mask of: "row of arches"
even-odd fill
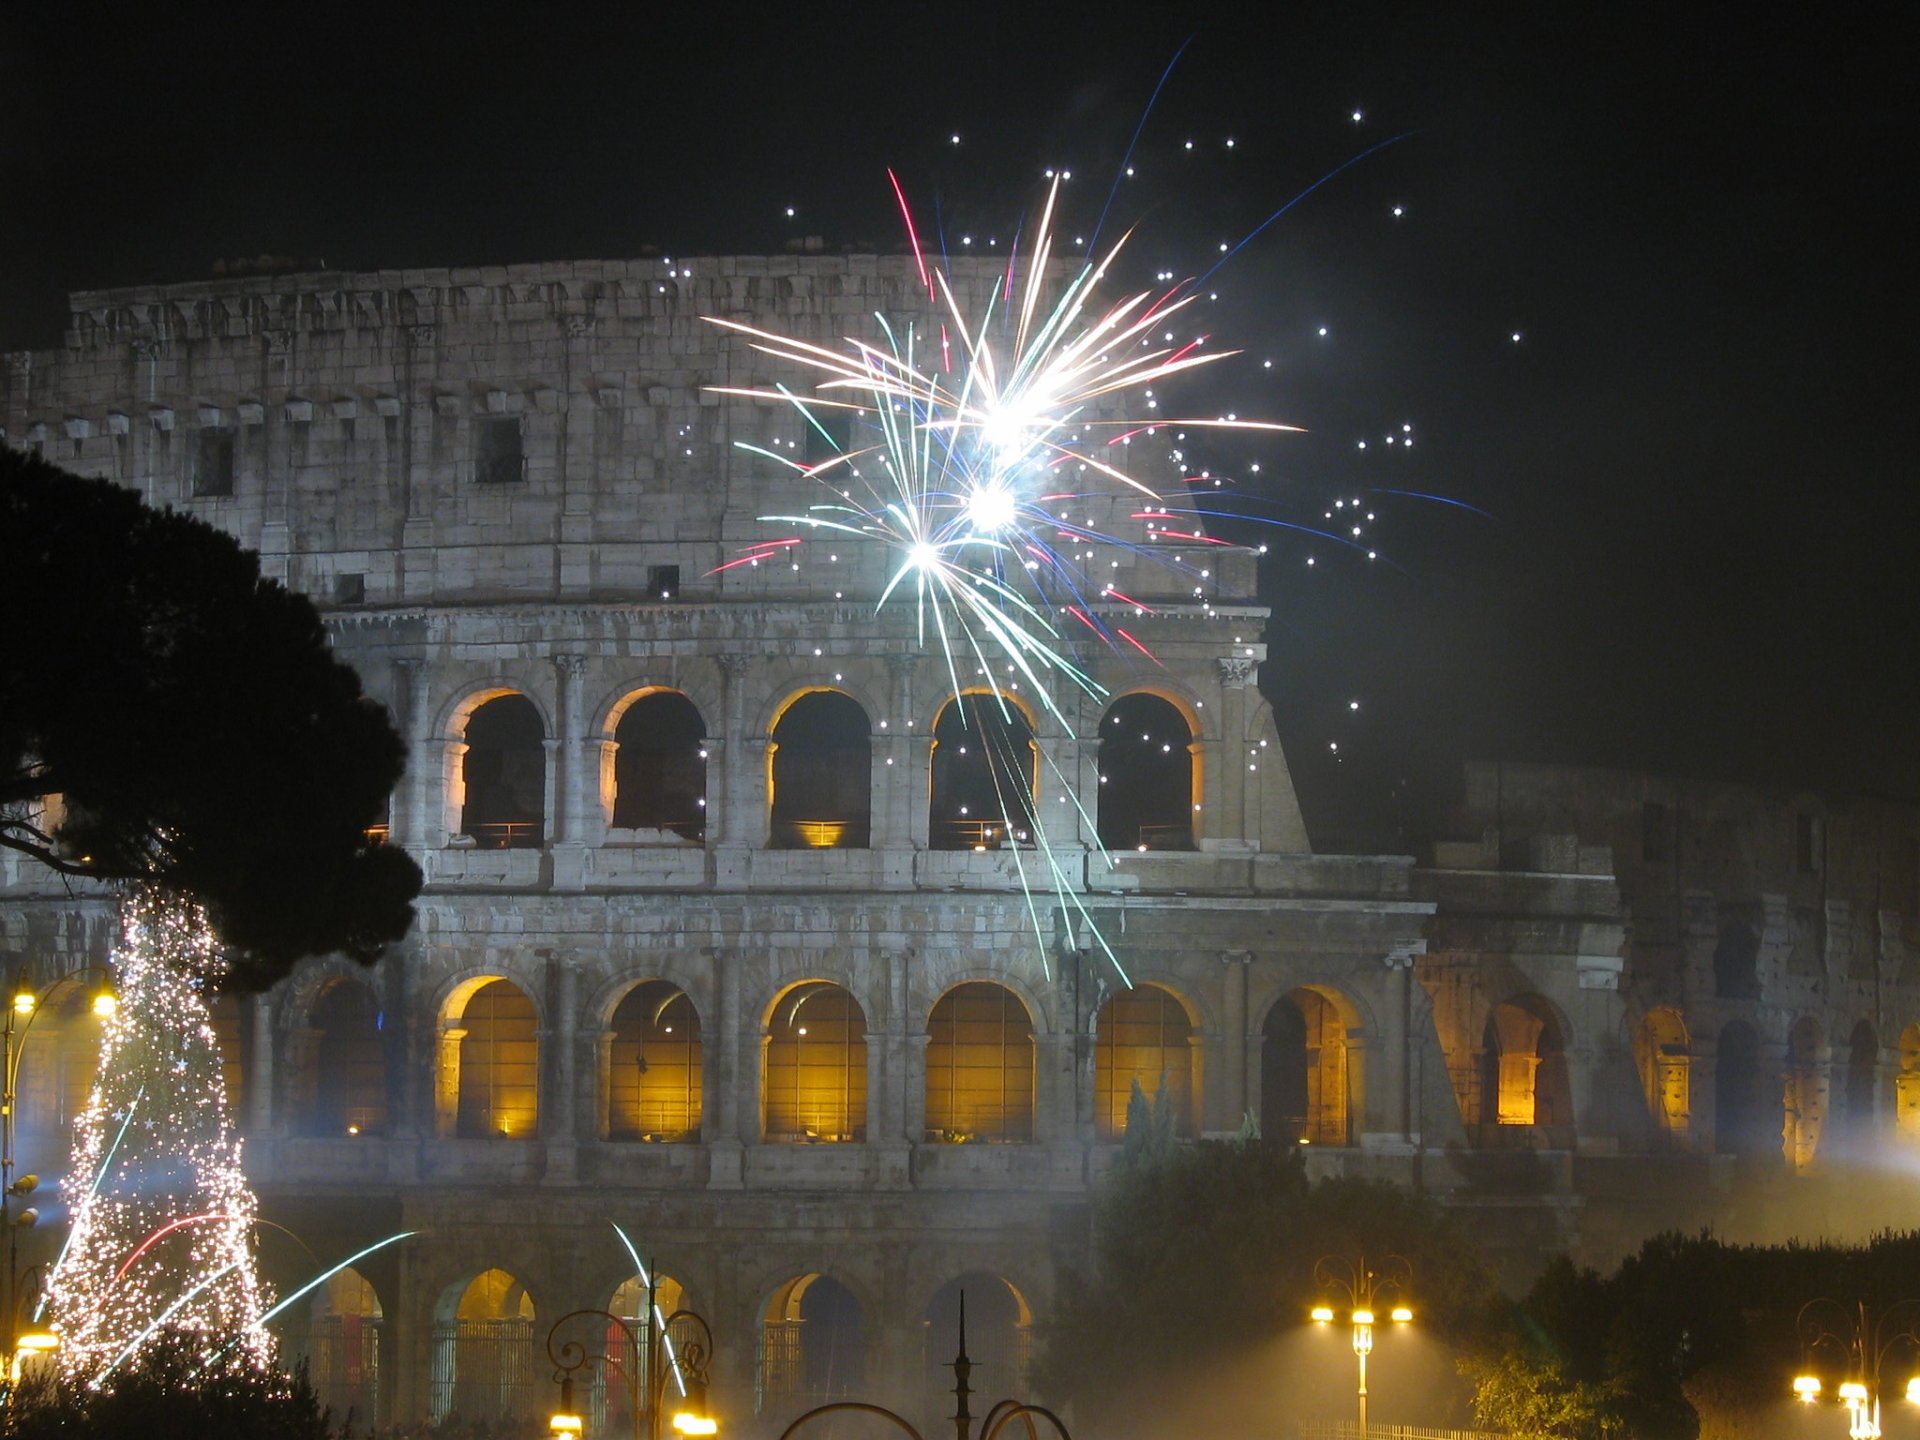
[[[545,1330],[558,1316],[542,1314],[522,1281],[503,1269],[491,1268],[447,1286],[434,1303],[427,1409],[431,1421],[492,1422],[541,1415],[551,1408],[551,1380],[543,1349]],[[876,1331],[854,1291],[828,1273],[813,1271],[785,1278],[759,1303],[753,1367],[753,1412],[788,1414],[865,1392],[870,1347]],[[962,1294],[976,1393],[1024,1393],[1032,1351],[1033,1311],[1023,1292],[999,1275],[978,1270],[949,1280],[932,1293],[921,1313],[918,1365],[927,1413],[936,1415],[953,1381],[946,1363],[958,1333]],[[332,1277],[309,1304],[283,1324],[283,1352],[290,1363],[304,1364],[321,1402],[366,1424],[380,1416],[381,1349],[389,1320],[373,1283],[349,1267]],[[682,1309],[699,1309],[698,1299],[673,1277],[656,1275],[651,1316],[647,1280],[636,1274],[622,1281],[600,1307],[613,1317],[582,1316],[564,1337],[613,1362],[584,1368],[575,1395],[593,1433],[623,1434],[633,1426],[625,1378],[632,1375],[645,1395],[651,1328]],[[673,1321],[666,1337],[676,1350],[694,1336],[688,1321]]]
[[[1696,1048],[1682,1013],[1672,1006],[1648,1010],[1634,1029],[1635,1058],[1648,1111],[1658,1136],[1669,1148],[1703,1148],[1750,1159],[1777,1158],[1801,1174],[1825,1157],[1847,1158],[1892,1136],[1920,1145],[1920,1023],[1909,1024],[1899,1034],[1898,1055],[1888,1088],[1879,1034],[1871,1021],[1862,1018],[1850,1028],[1843,1043],[1834,1047],[1814,1016],[1800,1016],[1790,1028],[1776,1063],[1753,1025],[1745,1019],[1730,1019],[1716,1033],[1711,1053],[1712,1126],[1703,1135],[1695,1117]]]
[[[1029,844],[1041,767],[1033,714],[1016,696],[979,691],[959,694],[940,708],[932,728],[928,844],[933,849],[977,850]],[[874,729],[865,708],[845,691],[819,687],[795,694],[777,713],[768,739],[769,843],[774,848],[867,848],[871,834]],[[1194,729],[1180,709],[1162,696],[1136,691],[1110,704],[1099,725],[1097,827],[1101,843],[1111,849],[1182,850],[1194,848],[1199,792]],[[617,706],[599,784],[610,826],[642,843],[701,843],[706,835],[708,729],[696,705],[681,691],[650,687]],[[504,690],[482,699],[460,720],[459,831],[483,848],[538,848],[547,842],[547,735],[541,712],[524,693]]]

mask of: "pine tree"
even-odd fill
[[[231,1125],[206,988],[220,975],[221,959],[203,908],[190,900],[145,887],[123,904],[121,942],[115,956],[120,1001],[104,1035],[99,1072],[77,1131],[66,1191],[73,1215],[72,1233],[49,1281],[49,1316],[62,1337],[63,1364],[72,1370],[95,1373],[123,1365],[166,1335],[201,1336],[208,1353],[236,1349],[264,1365],[269,1353],[268,1336],[258,1321],[267,1305],[250,1250],[256,1204],[241,1167],[241,1144]]]

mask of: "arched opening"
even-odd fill
[[[252,1057],[252,1033],[238,996],[230,991],[211,996],[208,1002],[209,1019],[221,1058],[222,1081],[230,1114],[244,1129],[246,1123],[247,1077]]]
[[[1850,1034],[1845,1086],[1845,1123],[1848,1146],[1857,1153],[1863,1153],[1872,1146],[1878,1126],[1876,1110],[1879,1052],[1877,1036],[1871,1022],[1860,1020]]]
[[[937,717],[933,734],[929,845],[937,850],[989,850],[1030,843],[1037,754],[1031,722],[1020,707],[1005,697],[975,691],[948,702]]]
[[[865,848],[869,845],[871,772],[871,729],[865,710],[850,697],[837,691],[817,690],[800,695],[783,711],[773,730],[769,764],[772,790],[771,843],[775,848]]]
[[[1002,986],[984,981],[958,985],[941,997],[929,1014],[926,1059],[925,1115],[928,1140],[956,1142],[975,1141],[1024,1142],[1033,1139],[1035,1050],[1031,1018],[1019,998]]]
[[[1749,1024],[1734,1020],[1723,1027],[1717,1039],[1715,1067],[1715,1142],[1717,1151],[1747,1158],[1763,1156],[1775,1150],[1779,1130],[1769,1112],[1761,1082],[1758,1038]]]
[[[660,689],[640,696],[620,715],[614,734],[612,827],[641,833],[641,840],[701,842],[705,834],[706,788],[705,724],[698,710],[684,694]]]
[[[1635,1056],[1650,1119],[1653,1123],[1657,1144],[1662,1148],[1685,1148],[1691,1129],[1690,1054],[1688,1034],[1681,1014],[1671,1007],[1660,1007],[1647,1012],[1634,1032]]]
[[[1098,759],[1098,833],[1101,844],[1110,850],[1192,850],[1195,846],[1195,818],[1199,811],[1192,729],[1184,715],[1168,701],[1153,694],[1135,693],[1120,697],[1109,707],[1100,724]]]
[[[1262,1026],[1262,1135],[1270,1144],[1344,1146],[1350,1144],[1352,1096],[1357,1088],[1349,1045],[1350,1018],[1330,995],[1313,987],[1291,991],[1271,1007]]]
[[[367,1429],[378,1420],[379,1368],[379,1339],[384,1313],[372,1284],[351,1266],[331,1277],[319,1290],[308,1308],[307,1331],[303,1353],[309,1379],[321,1403],[343,1421],[350,1416],[356,1429]]]
[[[313,1136],[328,1137],[383,1133],[387,1120],[387,1096],[382,1038],[384,1015],[369,988],[350,978],[329,983],[311,1012],[311,1107],[306,1131]]]
[[[858,1394],[864,1383],[864,1327],[861,1307],[853,1293],[830,1277],[812,1273],[787,1282],[776,1291],[764,1312],[761,1330],[756,1409],[758,1413],[798,1413],[822,1403]]]
[[[1491,1141],[1512,1127],[1530,1127],[1532,1143],[1559,1149],[1571,1140],[1572,1111],[1563,1037],[1552,1012],[1538,996],[1523,996],[1494,1006],[1483,1035],[1481,1089],[1483,1135]]]
[[[1797,1175],[1811,1171],[1817,1157],[1828,1111],[1827,1055],[1821,1034],[1813,1017],[1805,1016],[1797,1020],[1789,1033],[1782,1099],[1784,1113],[1783,1142],[1785,1160]]]
[[[584,1409],[590,1435],[623,1435],[634,1433],[634,1414],[628,1389],[642,1398],[649,1394],[649,1364],[654,1317],[649,1314],[647,1282],[636,1274],[616,1288],[605,1309],[624,1324],[591,1314],[571,1322],[560,1339],[575,1339],[590,1352],[609,1356],[612,1364],[590,1366],[576,1378],[576,1404]],[[663,1320],[685,1306],[685,1290],[678,1281],[656,1272],[653,1305]],[[692,1323],[681,1320],[667,1334],[677,1356],[688,1339],[697,1335]],[[662,1378],[670,1398],[675,1394],[672,1368]]]
[[[691,1143],[699,1140],[702,1112],[702,1044],[699,1017],[686,993],[670,981],[654,980],[637,985],[624,996],[612,1015],[607,1084],[609,1138],[660,1143]]]
[[[456,1285],[443,1294],[435,1314],[433,1369],[429,1403],[430,1417],[435,1423],[456,1416],[471,1423],[491,1425],[501,1420],[531,1417],[538,1413],[537,1383],[546,1378],[535,1362],[535,1309],[522,1284],[504,1271],[490,1268],[465,1285]]]
[[[1100,1140],[1120,1140],[1126,1133],[1131,1096],[1136,1085],[1150,1102],[1163,1091],[1179,1136],[1194,1134],[1195,1093],[1193,1029],[1186,1009],[1167,989],[1145,983],[1111,995],[1096,1015],[1095,1080],[1095,1128]]]
[[[546,763],[543,722],[537,709],[525,695],[508,693],[483,702],[466,721],[461,829],[480,848],[539,848],[544,842]]]
[[[73,1126],[84,1112],[91,1094],[98,1067],[102,1021],[92,1013],[93,990],[85,984],[59,985],[36,1007],[30,1030],[16,1032],[15,1112],[17,1117],[16,1155],[64,1155],[71,1149]]]
[[[1742,921],[1730,921],[1722,926],[1713,956],[1716,997],[1732,999],[1754,999],[1759,997],[1760,987],[1757,972],[1759,938],[1753,928]]]
[[[954,1412],[952,1363],[958,1348],[962,1295],[965,1303],[966,1350],[972,1365],[969,1382],[973,1394],[991,1399],[1028,1395],[1034,1317],[1026,1300],[1013,1285],[993,1273],[974,1271],[943,1284],[930,1301],[923,1315],[923,1434],[936,1434],[939,1422]]]
[[[763,1136],[769,1141],[812,1143],[848,1143],[865,1141],[867,1117],[867,1054],[865,1014],[853,996],[839,985],[815,980],[792,987],[776,1002],[768,1023],[763,1065]]]
[[[454,1132],[458,1137],[529,1139],[537,1134],[538,1017],[531,1000],[518,986],[503,978],[483,982],[470,996],[458,1015],[457,1078],[457,1109]]]
[[[1896,1080],[1895,1113],[1896,1132],[1899,1139],[1908,1145],[1920,1145],[1920,1024],[1910,1024],[1901,1031],[1899,1069]]]

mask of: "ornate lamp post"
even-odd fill
[[[1061,1440],[1073,1440],[1066,1426],[1056,1414],[1045,1407],[1004,1398],[993,1405],[982,1419],[979,1440],[997,1440],[1002,1430],[1015,1419],[1024,1419],[1029,1437],[1037,1437],[1036,1416],[1048,1422]],[[836,1401],[812,1409],[795,1418],[782,1433],[779,1440],[791,1440],[803,1429],[819,1418],[840,1413],[856,1413],[877,1416],[901,1430],[912,1440],[925,1440],[916,1426],[892,1409],[862,1401]],[[966,1352],[965,1329],[965,1290],[960,1293],[959,1348],[951,1367],[955,1373],[955,1440],[972,1440],[973,1417],[967,1404],[973,1392],[968,1384],[972,1363]]]
[[[1818,1401],[1824,1385],[1814,1368],[1815,1357],[1828,1356],[1838,1360],[1846,1373],[1835,1392],[1848,1413],[1850,1440],[1881,1440],[1881,1384],[1886,1361],[1895,1350],[1904,1348],[1913,1359],[1920,1360],[1920,1300],[1903,1300],[1883,1309],[1876,1317],[1864,1301],[1850,1305],[1826,1298],[1816,1298],[1803,1305],[1795,1321],[1804,1363],[1792,1386],[1795,1396],[1807,1405]],[[1904,1394],[1909,1401],[1920,1402],[1920,1373],[1906,1380]]]
[[[547,1338],[547,1350],[560,1391],[560,1408],[550,1418],[550,1433],[558,1440],[572,1440],[582,1434],[586,1422],[575,1406],[574,1375],[596,1363],[606,1369],[618,1368],[628,1398],[634,1440],[661,1440],[663,1419],[671,1407],[670,1428],[679,1437],[712,1437],[719,1429],[707,1406],[706,1367],[714,1350],[712,1332],[704,1317],[683,1308],[662,1320],[655,1302],[657,1281],[649,1277],[644,1341],[629,1321],[602,1309],[578,1309],[557,1319]],[[604,1353],[591,1354],[577,1341],[569,1339],[555,1346],[563,1326],[582,1317],[596,1318],[618,1326],[626,1341],[625,1364]],[[699,1338],[683,1342],[676,1353],[668,1331],[683,1320],[699,1331]],[[677,1394],[667,1395],[670,1376]]]
[[[1315,1283],[1324,1298],[1309,1314],[1316,1324],[1329,1325],[1337,1318],[1333,1300],[1345,1299],[1352,1331],[1352,1348],[1357,1360],[1358,1440],[1368,1440],[1368,1360],[1373,1350],[1374,1328],[1386,1306],[1385,1320],[1400,1326],[1412,1322],[1413,1313],[1407,1302],[1411,1293],[1412,1273],[1410,1262],[1398,1255],[1387,1256],[1380,1271],[1370,1268],[1363,1254],[1355,1261],[1339,1255],[1325,1255],[1315,1262]]]
[[[15,1126],[18,1074],[27,1034],[47,1002],[62,986],[100,968],[90,966],[57,979],[44,993],[35,993],[16,975],[0,1027],[0,1225],[6,1236],[3,1287],[0,1293],[0,1407],[10,1400],[24,1353],[44,1353],[58,1347],[58,1337],[41,1327],[23,1328],[20,1310],[28,1290],[18,1266],[18,1235],[38,1222],[38,1210],[29,1205],[15,1211],[15,1203],[36,1191],[39,1181],[35,1173],[15,1174]],[[103,986],[93,997],[92,1012],[103,1019],[114,1014],[116,1000],[111,990]]]

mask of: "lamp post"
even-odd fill
[[[1368,1360],[1374,1347],[1374,1329],[1385,1306],[1387,1321],[1400,1326],[1412,1322],[1413,1314],[1408,1304],[1412,1280],[1411,1263],[1399,1255],[1387,1256],[1380,1271],[1370,1268],[1363,1254],[1353,1261],[1342,1255],[1325,1255],[1315,1262],[1315,1283],[1323,1298],[1309,1313],[1315,1324],[1330,1325],[1337,1318],[1333,1300],[1344,1298],[1350,1316],[1352,1348],[1357,1361],[1358,1440],[1368,1440]]]
[[[1002,1430],[1014,1420],[1022,1420],[1030,1440],[1037,1440],[1038,1429],[1034,1422],[1036,1416],[1050,1424],[1060,1440],[1073,1440],[1065,1424],[1055,1413],[1045,1407],[1004,1398],[993,1405],[981,1419],[980,1440],[997,1440]],[[925,1440],[918,1428],[894,1410],[865,1401],[836,1401],[810,1409],[794,1419],[782,1433],[778,1440],[792,1440],[801,1430],[822,1417],[844,1413],[872,1415],[891,1424],[913,1440]],[[955,1428],[955,1440],[972,1440],[973,1417],[968,1402],[973,1392],[968,1383],[973,1363],[966,1353],[965,1326],[965,1291],[960,1292],[959,1345],[955,1360],[949,1364],[955,1374],[956,1411],[951,1418]]]
[[[47,1002],[64,984],[101,969],[91,965],[59,979],[38,995],[17,974],[0,1025],[0,1225],[6,1236],[3,1289],[0,1295],[0,1407],[9,1403],[18,1378],[22,1354],[48,1352],[58,1347],[58,1337],[43,1328],[22,1329],[20,1312],[25,1291],[18,1265],[18,1238],[20,1230],[32,1227],[38,1220],[38,1210],[28,1204],[15,1212],[14,1203],[36,1191],[39,1181],[33,1173],[15,1174],[15,1118],[18,1074],[27,1034]],[[91,1007],[95,1015],[105,1019],[115,1011],[115,996],[105,986],[96,992]]]
[[[1837,1360],[1846,1372],[1835,1393],[1848,1413],[1849,1440],[1881,1440],[1881,1382],[1886,1361],[1895,1350],[1905,1348],[1913,1359],[1920,1362],[1920,1300],[1902,1300],[1874,1314],[1865,1302],[1847,1304],[1823,1297],[1808,1301],[1797,1314],[1796,1327],[1804,1362],[1791,1387],[1796,1397],[1809,1405],[1819,1400],[1824,1384],[1814,1368],[1815,1357],[1829,1356]],[[1920,1373],[1907,1379],[1904,1391],[1907,1400],[1920,1402]]]
[[[684,1308],[662,1319],[655,1302],[657,1281],[649,1279],[644,1341],[631,1322],[600,1308],[574,1309],[555,1322],[547,1338],[547,1351],[560,1391],[560,1409],[550,1417],[550,1433],[558,1440],[573,1440],[584,1432],[584,1418],[575,1406],[574,1375],[597,1363],[607,1370],[617,1363],[606,1353],[591,1354],[577,1341],[569,1339],[555,1346],[562,1328],[578,1318],[596,1318],[618,1326],[626,1342],[626,1363],[617,1364],[629,1403],[633,1440],[662,1440],[662,1419],[670,1402],[667,1392],[670,1373],[676,1391],[670,1421],[672,1432],[681,1437],[712,1437],[719,1429],[708,1408],[706,1370],[713,1351],[712,1331],[703,1317]],[[684,1341],[676,1354],[668,1330],[682,1320],[697,1328],[700,1338]]]

